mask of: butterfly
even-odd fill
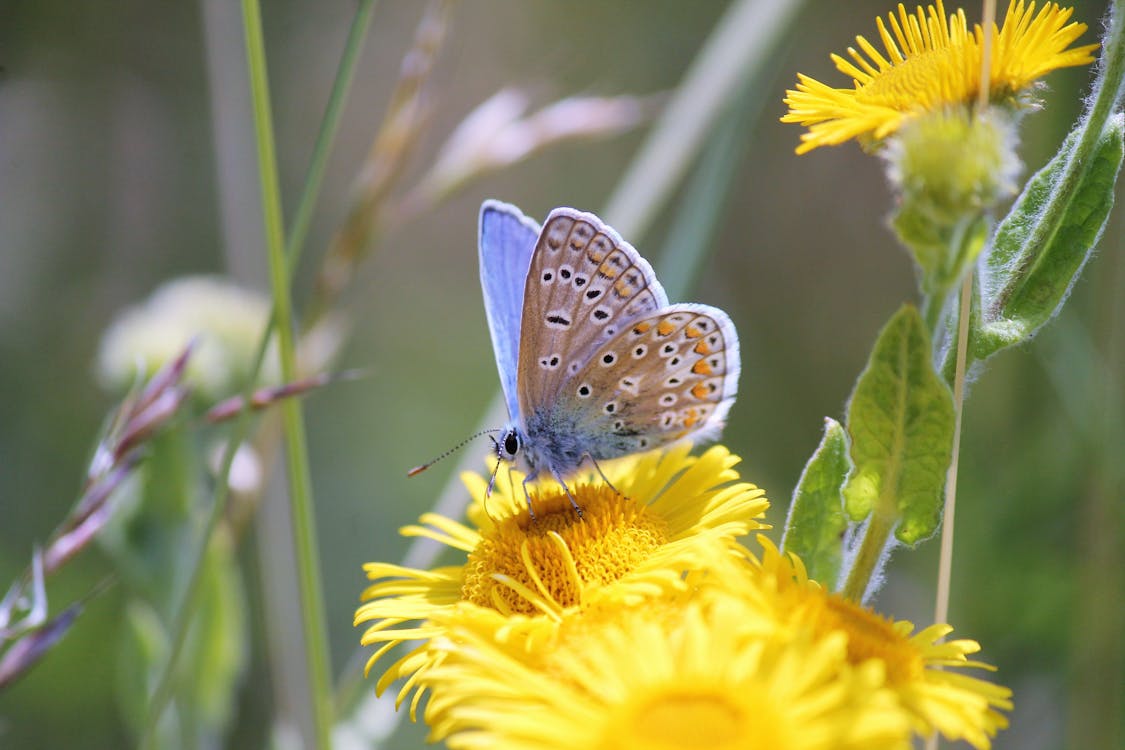
[[[524,490],[530,507],[527,483],[543,475],[553,477],[565,490],[577,512],[582,513],[564,481],[586,461],[597,462],[659,447],[684,439],[716,440],[735,399],[740,369],[738,336],[730,319],[722,310],[699,304],[670,304],[648,261],[595,215],[562,206],[551,211],[541,227],[511,204],[488,199],[482,205],[479,222],[480,274],[487,320],[510,422],[494,440],[497,459],[512,462],[525,471]]]

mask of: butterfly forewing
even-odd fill
[[[526,415],[554,403],[568,384],[583,370],[606,341],[621,335],[636,320],[667,306],[667,298],[648,263],[619,235],[593,215],[567,208],[555,209],[543,224],[526,278],[520,340],[518,389],[522,414]]]
[[[480,275],[487,319],[509,416],[515,419],[519,414],[516,381],[521,316],[526,278],[540,229],[537,223],[527,217],[515,206],[490,199],[483,203],[480,214],[478,236]]]
[[[717,437],[736,395],[740,365],[737,336],[730,320],[721,310],[704,305],[678,304],[636,319],[606,342],[566,386],[567,391],[559,395],[560,408],[582,415],[575,426],[595,458],[610,458],[663,445],[688,437],[705,439]]]

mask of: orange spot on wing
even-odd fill
[[[692,387],[691,392],[694,397],[701,400],[705,398],[709,395],[710,391],[706,384],[702,383],[699,383]]]
[[[701,360],[692,367],[692,372],[699,375],[705,375],[703,376],[711,375],[713,371],[709,364],[705,360]]]
[[[693,347],[693,351],[698,354],[705,356],[710,354],[712,351],[706,341],[700,341]]]
[[[640,335],[645,333],[651,329],[651,324],[647,322],[641,322],[634,326],[633,331],[634,334]]]
[[[694,408],[686,410],[683,422],[684,427],[690,429],[698,422],[697,411]]]
[[[703,335],[703,331],[695,326],[688,326],[685,331],[686,337],[690,339],[698,338]]]
[[[634,290],[631,284],[630,284],[624,279],[619,279],[614,286],[614,288],[620,297],[628,297],[632,296]]]
[[[674,332],[676,329],[674,325],[666,320],[661,320],[657,325],[657,332],[659,336],[667,336]]]

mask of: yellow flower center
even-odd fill
[[[526,512],[500,520],[492,531],[484,533],[480,542],[470,554],[465,567],[462,598],[477,605],[515,614],[534,614],[542,611],[527,594],[534,593],[554,608],[562,609],[582,604],[584,591],[590,586],[604,585],[622,578],[668,540],[667,526],[663,519],[647,511],[646,506],[616,493],[607,485],[578,485],[572,492],[584,512],[579,518],[562,490],[531,498],[537,515],[533,521]]]
[[[870,81],[856,89],[856,103],[888,107],[905,112],[928,109],[956,93],[959,98],[975,95],[976,86],[971,86],[972,91],[960,91],[958,76],[962,72],[958,66],[959,59],[967,53],[961,47],[948,47],[939,49],[926,50],[905,59],[894,66],[882,71]]]
[[[858,664],[873,658],[880,659],[886,666],[888,683],[899,685],[921,678],[925,669],[922,656],[909,640],[896,630],[892,622],[878,614],[840,596],[832,595],[824,599],[825,607],[817,624],[824,633],[840,629],[848,633],[847,654],[849,663]]]

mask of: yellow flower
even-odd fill
[[[433,739],[443,738],[454,749],[561,750],[565,748],[663,750],[707,748],[715,750],[802,750],[908,748],[909,722],[890,692],[881,687],[881,671],[874,663],[852,668],[846,661],[846,638],[841,632],[816,641],[771,638],[773,624],[745,599],[711,588],[692,597],[656,601],[647,606],[603,611],[561,641],[539,668],[514,657],[477,632],[458,632],[448,660],[423,677],[434,690],[427,712]]]
[[[688,444],[602,465],[608,479],[621,495],[589,475],[569,483],[584,513],[580,519],[559,486],[545,482],[532,497],[537,519],[530,519],[519,472],[498,479],[494,493],[485,502],[486,480],[473,473],[463,477],[474,499],[468,513],[472,527],[432,513],[421,517],[422,525],[404,528],[403,535],[428,537],[466,554],[462,564],[421,571],[378,562],[364,565],[372,585],[365,590],[354,623],[371,622],[360,642],[380,646],[368,662],[368,670],[393,647],[409,639],[423,642],[385,670],[375,689],[380,692],[398,677],[408,678],[398,695],[400,703],[416,685],[419,675],[444,658],[444,652],[433,648],[432,639],[445,635],[450,623],[473,623],[515,654],[538,660],[554,641],[560,622],[594,606],[635,604],[664,592],[686,589],[685,572],[701,569],[717,547],[735,552],[735,538],[765,525],[757,521],[769,506],[762,490],[739,479],[732,467],[740,461],[722,446],[714,446],[698,457],[690,457]],[[416,692],[411,707],[413,715],[422,692]]]
[[[966,639],[938,642],[953,629],[945,624],[935,624],[914,634],[911,622],[891,620],[836,594],[829,593],[808,578],[802,563],[795,555],[783,556],[765,536],[758,535],[763,549],[762,559],[753,561],[767,588],[774,593],[776,619],[787,622],[793,637],[817,639],[839,632],[847,635],[847,660],[852,664],[881,663],[885,669],[886,681],[912,719],[915,731],[924,736],[937,730],[950,740],[962,739],[979,749],[990,748],[990,738],[1008,725],[1007,719],[996,709],[1012,710],[1011,690],[950,669],[976,668],[995,670],[990,665],[965,658],[981,649],[978,642]]]
[[[790,110],[781,120],[808,126],[796,153],[857,138],[867,146],[880,141],[917,115],[954,106],[971,107],[980,93],[984,30],[976,23],[970,33],[963,9],[947,17],[940,0],[909,15],[901,3],[897,15],[888,13],[887,22],[876,19],[886,57],[862,35],[855,38],[860,49],[848,48],[851,61],[833,53],[832,57],[837,69],[854,79],[854,88],[833,88],[800,73],[796,90],[788,90],[785,101]],[[1082,23],[1067,23],[1074,10],[1046,2],[1036,15],[1036,3],[1011,2],[1000,30],[993,25],[988,95],[991,102],[1018,103],[1038,79],[1055,69],[1091,63],[1096,44],[1067,49],[1088,28]]]

